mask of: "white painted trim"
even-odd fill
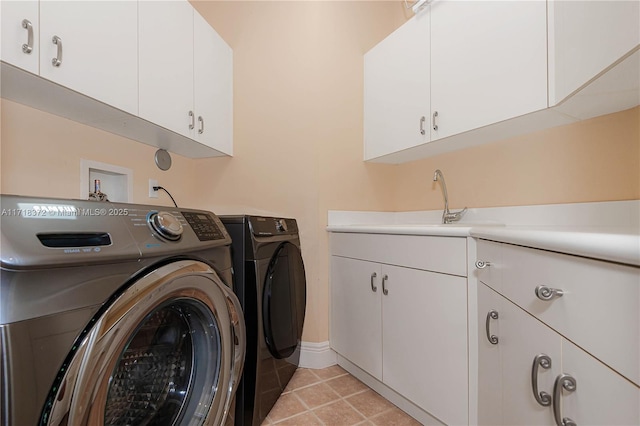
[[[300,357],[300,361],[299,366],[304,368],[321,369],[337,364],[337,355],[330,347],[329,341],[317,343],[311,342],[305,342],[301,342]]]

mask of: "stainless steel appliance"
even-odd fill
[[[166,425],[219,425],[233,422],[234,396],[242,370],[246,345],[244,322],[239,302],[229,287],[232,281],[229,235],[217,216],[207,211],[139,205],[25,197],[2,195],[0,199],[1,252],[0,323],[1,360],[0,365],[0,421],[2,425],[120,425],[131,424]]]

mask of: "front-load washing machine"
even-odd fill
[[[228,234],[217,216],[210,212],[188,209],[126,204],[24,197],[3,195],[0,199],[1,219],[0,341],[2,346],[0,362],[0,421],[2,425],[220,425],[233,423],[234,395],[242,371],[246,344],[244,323],[240,305],[231,289],[232,273]]]
[[[234,271],[234,290],[237,294],[244,312],[247,331],[247,354],[244,373],[237,393],[236,426],[259,426],[276,402],[299,365],[301,339],[306,309],[306,280],[297,223],[296,219],[238,215],[220,217],[231,236]]]

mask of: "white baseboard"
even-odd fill
[[[304,368],[321,369],[337,364],[337,354],[331,349],[328,341],[318,343],[312,342],[303,342],[301,344],[301,349],[299,366]]]

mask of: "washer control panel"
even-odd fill
[[[226,238],[211,216],[203,213],[195,212],[190,212],[184,211],[182,214],[197,236],[200,241],[205,241],[223,239]]]

